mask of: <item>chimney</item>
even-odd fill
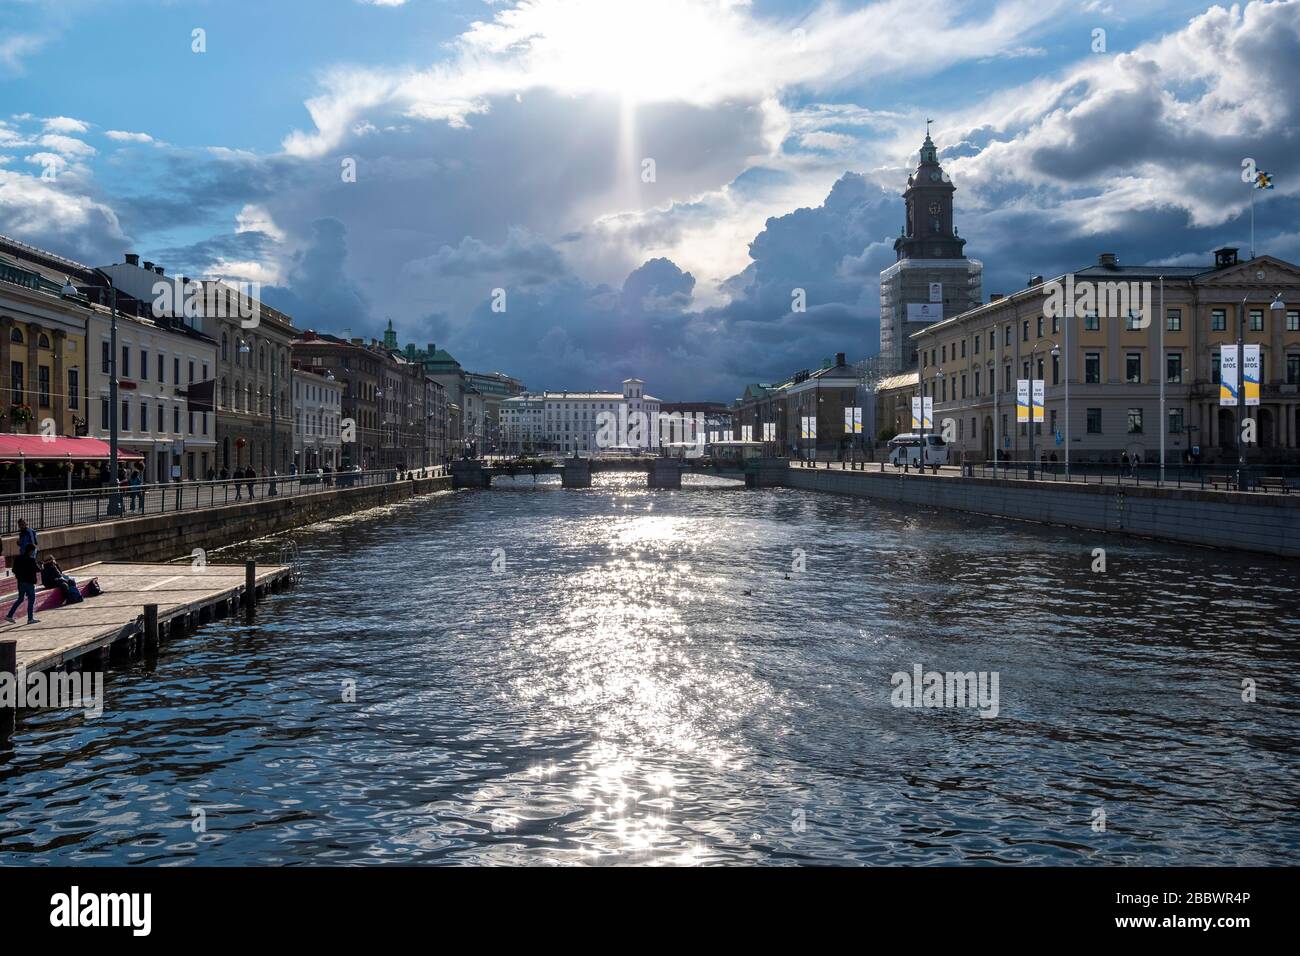
[[[125,253],[125,263],[132,266],[139,266],[139,258],[138,254],[130,253]]]
[[[154,270],[157,275],[162,276],[165,274],[165,270],[163,266],[159,265],[155,265]]]
[[[836,355],[836,365],[841,366],[846,365],[846,353],[838,352]]]
[[[990,293],[990,303],[999,301],[1004,298],[1004,294],[1000,293]]]
[[[1238,264],[1238,249],[1231,247],[1225,247],[1215,251],[1216,260],[1215,265],[1216,269],[1223,269]]]
[[[314,341],[317,339],[317,335],[313,329],[309,329],[305,331],[303,337],[304,341],[311,342],[309,341]]]
[[[1031,288],[1043,284],[1045,278],[1041,275],[1034,275],[1029,278],[1028,283],[1028,287]]]
[[[1104,268],[1109,269],[1118,269],[1118,256],[1113,253],[1101,253],[1099,257],[1099,265]]]
[[[147,271],[152,272],[154,269],[154,263],[147,260],[143,262],[143,268]]]

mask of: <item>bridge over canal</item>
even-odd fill
[[[595,460],[580,458],[568,458],[557,461],[543,461],[531,464],[489,464],[476,460],[453,461],[451,470],[453,488],[489,489],[493,479],[501,476],[520,477],[559,474],[564,488],[590,488],[592,471],[645,471],[647,478],[647,487],[653,489],[681,489],[683,474],[698,474],[744,481],[747,487],[764,487],[762,471],[757,462],[747,462],[746,467],[710,465],[705,466],[671,458],[658,458]]]

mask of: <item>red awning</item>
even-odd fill
[[[110,446],[108,442],[91,438],[55,437],[21,434],[0,434],[0,462],[53,460],[60,461],[107,461],[110,457]],[[122,461],[143,461],[143,455],[119,447],[118,458]]]

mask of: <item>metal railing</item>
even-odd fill
[[[387,469],[353,472],[346,471],[246,479],[227,478],[210,481],[188,481],[120,487],[112,485],[66,491],[0,495],[0,534],[17,534],[17,520],[22,518],[37,531],[100,522],[129,519],[150,515],[197,510],[270,497],[289,498],[308,496],[339,488],[370,486],[443,475],[446,471],[441,465],[413,469]]]
[[[1160,464],[1143,462],[1138,464],[1071,462],[1068,476],[1062,462],[1041,462],[1034,465],[1035,480],[1134,486],[1189,488],[1273,494],[1287,494],[1300,489],[1300,465],[1258,463],[1241,466],[1234,463],[1199,464],[1167,463],[1162,471]],[[995,466],[991,461],[965,465],[965,473],[972,476],[1027,480],[1030,462],[1025,461],[1002,461]]]
[[[1162,478],[1160,464],[1071,463],[1068,477],[1063,462],[1039,462],[1034,467],[1034,481],[1104,484],[1119,486],[1171,487],[1284,495],[1300,491],[1300,465],[1255,464],[1242,467],[1229,463],[1192,465],[1186,464],[1166,464]],[[894,465],[885,461],[809,461],[791,460],[790,467],[823,470],[860,471],[868,470],[902,474],[928,474],[1021,480],[1029,480],[1029,461],[1001,461],[996,466],[991,462],[967,463],[953,462],[937,467],[928,464],[923,471],[913,464],[909,467]]]

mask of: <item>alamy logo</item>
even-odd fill
[[[104,700],[103,693],[103,671],[78,671],[69,673],[61,671],[38,671],[29,673],[24,667],[18,666],[16,674],[8,671],[0,672],[0,707],[12,709],[65,708],[81,708],[88,719],[102,717]]]
[[[1066,275],[1064,283],[1054,280],[1043,285],[1046,297],[1043,313],[1050,318],[1062,317],[1093,316],[1102,319],[1130,319],[1132,329],[1145,329],[1151,321],[1153,299],[1152,282],[1096,282],[1089,280],[1076,281],[1075,275]]]
[[[61,928],[92,927],[130,927],[136,937],[148,936],[151,931],[151,893],[82,893],[75,884],[68,893],[59,893],[51,896],[50,926]]]
[[[260,321],[260,283],[218,278],[209,280],[160,280],[154,283],[152,289],[153,297],[152,308],[154,317],[180,316],[193,319],[202,317],[238,319],[242,328],[256,328]]]
[[[922,664],[914,664],[911,672],[896,672],[891,676],[892,692],[889,700],[894,707],[907,708],[979,708],[981,718],[995,718],[999,712],[999,672],[923,672]]]

